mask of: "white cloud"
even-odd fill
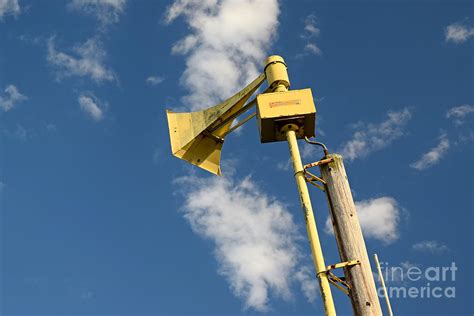
[[[304,47],[304,53],[297,56],[302,57],[307,54],[320,55],[322,54],[322,52],[318,45],[315,42],[315,38],[319,37],[321,31],[317,24],[317,18],[314,14],[310,14],[305,18],[304,23],[304,29],[300,37],[306,41],[306,45]]]
[[[399,237],[399,225],[401,212],[397,202],[394,198],[388,197],[381,197],[360,201],[356,201],[355,204],[360,224],[365,238],[369,238],[381,241],[386,244],[394,243]],[[328,217],[325,224],[325,231],[328,233],[333,233],[332,220]]]
[[[118,22],[121,14],[124,12],[126,4],[126,0],[73,0],[69,3],[69,7],[72,9],[94,17],[99,21],[102,26],[106,26]]]
[[[76,57],[70,55],[62,52],[57,51],[55,47],[54,38],[50,38],[48,41],[48,51],[47,60],[57,71],[58,78],[74,76],[85,77],[89,77],[97,83],[105,81],[112,81],[116,79],[116,77],[113,71],[105,66],[106,53],[102,46],[102,43],[96,38],[89,39],[82,44],[76,45],[73,49]]]
[[[198,38],[197,37],[192,35],[187,36],[181,40],[175,43],[172,48],[172,53],[175,54],[187,54],[192,48],[196,46],[198,42]]]
[[[0,95],[0,108],[2,109],[6,112],[12,109],[19,103],[28,99],[25,95],[21,94],[16,86],[9,84],[4,90],[4,96]]]
[[[455,124],[458,125],[462,125],[464,122],[465,117],[469,115],[470,114],[474,113],[474,106],[465,104],[460,106],[454,107],[448,110],[445,117],[449,118],[454,119]]]
[[[400,219],[400,210],[397,201],[390,197],[382,197],[378,198],[360,201],[355,203],[362,229],[364,233],[364,236],[385,242],[387,244],[392,243],[398,239],[399,237],[398,227]]]
[[[317,17],[313,14],[309,14],[305,19],[304,24],[305,24],[303,37],[305,38],[309,38],[318,37],[320,34],[320,29],[317,25]]]
[[[446,134],[442,134],[439,138],[439,142],[438,145],[431,149],[426,153],[422,155],[420,159],[409,165],[413,168],[421,171],[426,169],[438,163],[441,159],[447,152],[450,147],[450,143],[448,138]]]
[[[169,23],[182,15],[191,29],[191,33],[175,44],[172,49],[173,53],[187,54],[186,69],[181,78],[182,84],[189,90],[189,94],[183,98],[183,102],[194,110],[205,108],[213,105],[229,97],[243,86],[256,78],[263,68],[263,63],[267,55],[267,50],[277,32],[279,8],[277,0],[260,1],[256,0],[177,0],[167,9],[165,20]]]
[[[21,8],[18,0],[0,0],[0,22],[2,21],[5,16],[11,15],[16,17],[17,16],[21,13]]]
[[[450,41],[456,43],[462,43],[466,41],[471,37],[474,36],[474,28],[468,26],[463,23],[459,22],[446,26],[445,31],[445,39],[448,43]]]
[[[307,52],[316,55],[321,55],[322,53],[322,51],[320,49],[316,44],[312,43],[307,43],[305,47],[305,52]]]
[[[427,253],[438,254],[444,253],[449,251],[449,248],[444,244],[434,240],[426,240],[414,244],[412,245],[412,249],[416,251]]]
[[[78,101],[80,108],[88,114],[93,120],[98,121],[102,120],[104,116],[104,112],[108,105],[97,98],[96,96],[89,92],[85,92],[78,97]]]
[[[164,78],[160,76],[149,76],[146,80],[145,79],[146,83],[152,86],[155,86],[163,82],[164,80]]]
[[[220,177],[199,178],[194,176],[178,178],[177,183],[186,190],[183,194],[185,200],[183,208],[184,216],[197,234],[212,241],[215,247],[214,254],[219,266],[218,272],[226,278],[234,295],[244,300],[246,308],[252,308],[259,311],[269,310],[269,297],[276,297],[287,299],[291,298],[291,283],[299,280],[304,292],[310,300],[315,298],[311,288],[309,272],[299,264],[301,256],[296,245],[296,228],[291,215],[282,203],[262,192],[249,177],[235,184],[230,178]],[[316,278],[312,278],[312,282],[317,284]]]
[[[356,130],[351,140],[350,140],[342,146],[341,152],[346,159],[352,160],[366,156],[370,153],[381,149],[390,145],[395,140],[404,135],[404,128],[412,116],[408,108],[398,111],[392,111],[388,112],[388,118],[379,124],[360,122],[355,126]]]

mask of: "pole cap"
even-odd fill
[[[268,57],[265,61],[265,66],[264,70],[268,83],[270,87],[275,88],[279,85],[283,85],[288,90],[290,83],[287,71],[287,66],[284,60],[281,56],[273,55]]]
[[[267,68],[269,64],[277,63],[281,63],[286,66],[287,66],[283,58],[284,57],[282,57],[278,55],[271,55],[273,56],[269,56],[265,61],[264,67],[265,69]]]

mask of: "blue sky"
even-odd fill
[[[205,108],[227,98],[259,75],[266,57],[275,53],[285,57],[293,89],[312,88],[318,113],[317,138],[343,155],[370,256],[377,252],[384,267],[398,267],[397,273],[386,278],[389,288],[441,288],[441,297],[392,297],[392,305],[396,315],[472,315],[472,249],[474,104],[473,93],[473,4],[469,1],[303,1],[251,0],[168,1],[86,0],[52,1],[0,0],[0,148],[1,274],[0,315],[321,315],[323,308],[314,275],[303,221],[285,142],[261,144],[254,119],[225,140],[221,179],[171,156],[165,108],[187,111]],[[327,265],[340,261],[333,236],[328,229],[328,211],[323,193],[312,191],[312,200]],[[351,314],[349,299],[333,288],[338,313]],[[458,269],[445,281],[425,272],[453,265]],[[321,158],[318,150],[300,143],[305,163]],[[409,279],[410,268],[426,273],[418,280]]]

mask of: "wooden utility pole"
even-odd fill
[[[342,262],[346,262],[355,260],[359,260],[360,264],[348,266],[344,268],[346,279],[350,286],[349,294],[353,309],[355,315],[382,315],[381,309],[371,268],[369,259],[356,210],[346,173],[343,163],[342,156],[335,154],[328,154],[325,158],[332,158],[331,162],[319,165],[323,180],[326,182],[325,187],[335,235],[339,250],[340,257]]]

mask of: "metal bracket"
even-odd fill
[[[348,261],[331,265],[326,267],[326,271],[328,271],[339,268],[343,268],[349,266],[357,265],[361,263],[360,260],[350,260],[352,261]]]
[[[346,281],[345,283],[345,278],[342,277],[340,278],[334,275],[332,272],[328,271],[327,274],[329,283],[330,283],[343,292],[347,295],[349,296],[350,286]]]
[[[324,158],[326,159],[319,160],[319,161],[308,164],[305,165],[303,169],[305,170],[310,168],[324,164],[326,164],[334,161],[334,159],[332,158]]]
[[[224,141],[224,139],[223,138],[213,134],[207,130],[205,130],[201,133],[204,135],[212,139],[218,143],[223,143]]]
[[[319,189],[323,191],[325,191],[325,187],[324,187],[326,183],[323,179],[313,174],[306,170],[304,170],[305,181],[311,184]],[[320,182],[322,185],[319,184],[314,181]]]
[[[349,295],[349,292],[351,288],[349,284],[349,283],[346,282],[345,277],[339,277],[332,273],[331,270],[357,265],[361,264],[360,260],[350,260],[352,261],[348,261],[331,265],[326,267],[326,270],[325,270],[318,273],[326,273],[328,277],[328,281],[332,284],[337,288],[342,291],[347,295]]]
[[[235,125],[231,127],[230,128],[227,132],[226,131],[222,137],[223,138],[235,130],[240,127],[245,123],[251,119],[256,116],[256,112],[253,113],[249,115],[241,121]]]
[[[302,169],[306,181],[319,189],[325,192],[326,192],[325,185],[326,187],[326,183],[322,178],[315,175],[309,172],[307,169],[317,166],[329,163],[334,161],[334,159],[333,158],[324,158],[320,160],[315,162],[304,165],[303,170]],[[312,141],[305,137],[306,142],[323,147],[325,155],[325,157],[328,155],[328,151],[326,146],[323,143],[317,142]],[[322,184],[319,184],[314,181],[316,181]]]
[[[327,158],[319,161],[308,164],[303,167],[303,174],[304,172],[306,182],[310,183],[311,184],[319,189],[326,192],[325,187],[326,183],[322,178],[315,175],[308,171],[307,169],[323,164],[325,164],[333,161],[333,158]],[[314,181],[316,181],[322,184],[319,184]]]

